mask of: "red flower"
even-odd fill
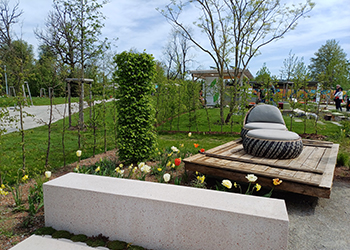
[[[199,150],[201,151],[199,152],[204,153],[205,151],[205,149],[203,148]]]
[[[195,143],[193,144],[195,148],[196,148],[200,145]]]
[[[173,161],[175,162],[175,166],[179,166],[181,163],[181,158],[177,158]]]

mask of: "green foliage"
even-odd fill
[[[35,231],[34,230],[34,234],[39,235],[51,235],[57,231],[58,230],[56,230],[51,227],[43,227],[41,228],[40,228]]]
[[[111,241],[107,243],[107,247],[112,250],[122,250],[126,248],[127,247],[127,243],[126,242],[115,240],[117,241]]]
[[[315,57],[311,58],[311,63],[309,66],[313,78],[318,81],[322,83],[325,89],[331,87],[335,87],[336,84],[340,84],[344,88],[350,86],[350,65],[346,57],[347,56],[343,49],[340,47],[339,43],[334,40],[327,40],[325,45],[322,45],[319,49],[315,54]]]
[[[57,231],[52,234],[52,238],[56,238],[57,239],[62,238],[69,239],[74,235],[69,232],[64,230],[59,230]]]
[[[87,238],[88,238],[87,236],[82,234],[77,234],[79,235],[75,235],[70,238],[73,242],[86,242]]]
[[[350,165],[350,157],[348,153],[346,152],[339,152],[337,157],[337,161],[336,165],[338,166],[342,166],[349,167]]]
[[[28,210],[29,216],[34,216],[40,209],[44,205],[43,188],[43,183],[44,183],[43,179],[39,177],[37,179],[35,184],[29,188],[28,201],[29,206]]]
[[[152,106],[150,97],[154,89],[152,82],[155,72],[155,63],[151,55],[144,53],[123,52],[114,57],[117,68],[115,74],[115,80],[119,85],[117,92],[117,97],[116,106],[118,111],[117,128],[117,136],[118,154],[121,161],[132,162],[137,162],[149,159],[155,149],[156,137],[153,126],[155,122],[154,115],[154,111]]]

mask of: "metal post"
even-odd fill
[[[7,80],[6,65],[4,65],[5,76],[6,90],[6,94],[8,97],[9,93],[9,92]]]
[[[27,81],[25,81],[25,82],[27,86],[27,88],[31,102],[31,105],[34,106],[33,103],[31,94],[29,86]]]

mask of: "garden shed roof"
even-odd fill
[[[216,69],[213,69],[209,70],[198,70],[190,71],[192,78],[199,78],[204,79],[207,77],[218,77],[219,75]],[[227,71],[227,69],[224,74],[224,79],[228,79],[232,77],[233,77],[234,71],[235,70],[231,70]],[[249,70],[245,70],[243,75],[249,79],[253,79],[254,78],[250,71]],[[239,68],[240,74],[240,75],[242,74],[242,70],[240,69]]]

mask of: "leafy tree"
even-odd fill
[[[84,78],[84,69],[88,61],[93,59],[102,52],[104,46],[104,42],[100,42],[99,37],[104,24],[102,22],[104,19],[101,9],[106,1],[99,2],[98,0],[53,0],[53,10],[49,14],[46,22],[46,26],[45,30],[35,30],[36,37],[44,44],[51,48],[54,55],[57,55],[59,60],[70,66],[70,73],[69,77],[73,77]],[[79,115],[79,129],[83,126],[84,119],[83,112],[83,99],[84,91],[82,82],[79,82],[79,89],[80,102]],[[71,116],[71,109],[69,103],[69,116]],[[69,125],[71,127],[71,119]]]
[[[292,50],[290,50],[289,55],[290,56],[286,59],[284,59],[282,69],[280,70],[281,74],[281,78],[286,80],[289,81],[295,70],[295,68],[298,62],[298,57],[295,56],[295,54],[292,54]]]
[[[315,54],[315,57],[311,58],[311,63],[309,67],[313,79],[322,83],[324,88],[326,89],[331,87],[335,87],[335,85],[339,84],[343,86],[343,88],[350,85],[350,80],[349,76],[350,68],[350,64],[346,54],[342,48],[340,47],[339,43],[334,40],[327,40],[325,45],[322,45],[319,49]]]
[[[153,126],[155,122],[154,117],[154,111],[151,102],[151,95],[154,90],[152,82],[155,72],[155,63],[152,56],[145,53],[123,52],[114,57],[117,68],[115,72],[115,80],[118,84],[116,105],[118,112],[117,129],[118,143],[118,153],[121,161],[125,161],[134,163],[148,159],[154,151],[155,147],[156,138]]]
[[[303,4],[289,6],[280,4],[280,1],[264,0],[253,1],[251,0],[192,0],[184,2],[174,0],[161,13],[173,24],[184,31],[187,38],[203,51],[210,55],[214,62],[219,75],[220,97],[220,110],[221,122],[224,123],[223,110],[224,87],[223,79],[224,71],[228,69],[228,65],[232,63],[234,72],[232,77],[234,81],[235,90],[234,95],[238,93],[238,88],[243,85],[243,77],[240,76],[248,67],[250,60],[259,53],[259,49],[264,46],[283,37],[287,32],[295,28],[298,20],[311,10],[315,4],[308,0]],[[188,30],[179,18],[185,7],[190,4],[194,5],[201,10],[201,15],[194,26],[206,34],[209,40],[209,47],[204,45],[191,35]],[[226,122],[230,120],[235,104],[236,96],[231,96],[230,111],[226,118]]]

